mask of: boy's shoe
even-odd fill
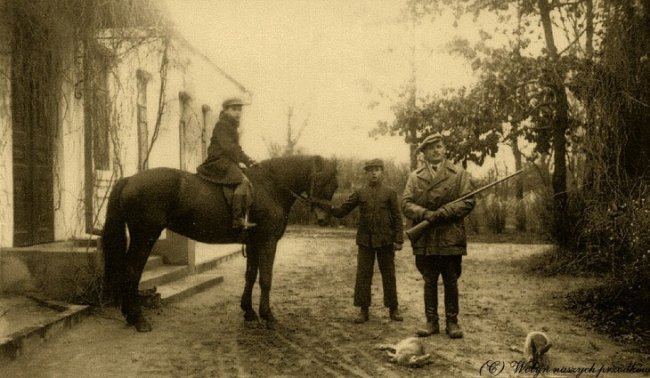
[[[398,308],[393,308],[389,310],[389,316],[391,320],[396,321],[403,321],[403,318],[400,313]]]
[[[458,324],[459,323],[449,323],[449,321],[446,325],[446,332],[449,337],[453,339],[460,338],[464,337],[463,336],[463,332]]]
[[[367,307],[361,307],[358,315],[357,318],[355,318],[354,322],[358,324],[364,323],[368,321],[369,319],[369,311]]]

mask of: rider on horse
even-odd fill
[[[250,202],[252,187],[250,182],[239,167],[239,163],[243,163],[247,168],[258,164],[244,152],[239,143],[238,128],[244,102],[239,98],[228,98],[222,104],[222,110],[213,131],[206,161],[201,164],[197,169],[198,174],[205,179],[220,185],[235,187],[232,199],[233,228],[246,230],[256,225],[248,222],[246,216],[247,198]]]

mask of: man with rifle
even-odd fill
[[[474,198],[469,198],[454,202],[453,201],[471,192],[470,177],[466,171],[446,160],[446,148],[441,134],[437,133],[425,138],[415,152],[422,152],[424,160],[422,165],[410,174],[403,194],[402,205],[404,215],[416,224],[426,220],[430,225],[412,243],[416,266],[424,281],[424,299],[426,322],[425,328],[417,331],[418,336],[423,337],[439,333],[438,314],[438,298],[437,289],[438,277],[442,275],[444,287],[444,298],[447,335],[451,338],[463,338],[463,332],[458,324],[459,300],[457,281],[461,274],[462,256],[467,254],[464,219],[474,207]]]

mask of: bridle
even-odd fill
[[[302,194],[298,194],[292,190],[288,188],[286,188],[294,198],[310,206],[315,206],[331,207],[331,201],[323,199],[314,198],[315,178],[315,174],[312,170],[311,174],[310,185],[309,193],[307,197],[303,196]]]

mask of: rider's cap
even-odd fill
[[[433,143],[439,140],[443,140],[443,136],[439,133],[435,133],[426,137],[420,144],[417,148],[416,151],[417,152],[421,151],[426,145]]]
[[[373,159],[366,161],[364,164],[364,170],[368,170],[371,168],[375,167],[379,167],[383,169],[384,167],[383,161],[380,159]]]
[[[223,101],[222,106],[224,109],[229,106],[241,105],[240,106],[246,105],[241,98],[235,97],[230,97],[232,98],[227,98],[227,99]]]

